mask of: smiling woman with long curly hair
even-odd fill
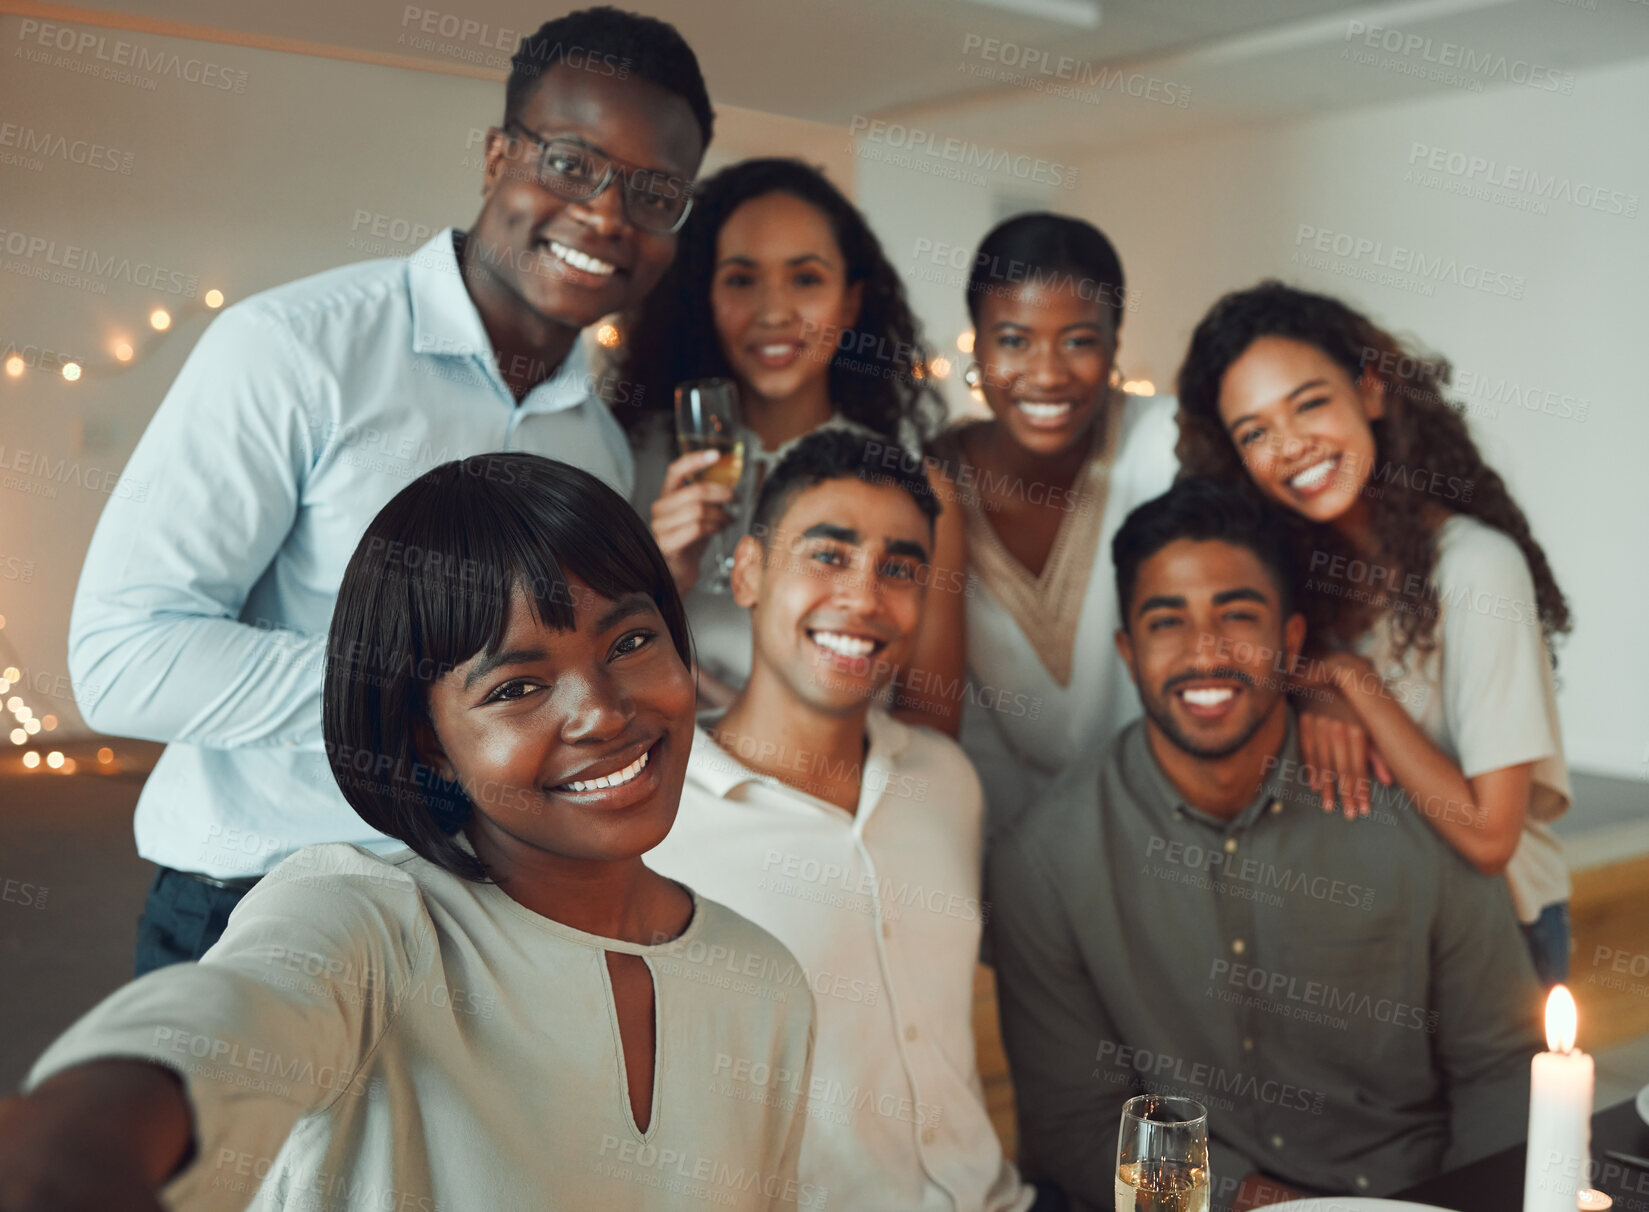
[[[1478,450],[1462,416],[1444,395],[1451,371],[1445,359],[1417,354],[1372,320],[1336,299],[1270,281],[1221,298],[1196,327],[1179,378],[1182,474],[1246,479],[1286,512],[1294,540],[1300,603],[1318,656],[1296,673],[1307,687],[1329,692],[1335,709],[1301,715],[1302,742],[1314,765],[1341,777],[1312,776],[1329,809],[1337,789],[1348,812],[1367,809],[1367,792],[1357,790],[1364,738],[1438,832],[1480,871],[1505,872],[1539,972],[1549,982],[1563,978],[1568,960],[1568,871],[1546,823],[1567,809],[1570,792],[1555,704],[1551,639],[1572,626],[1567,604],[1522,510]]]

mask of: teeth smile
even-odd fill
[[[785,344],[783,345],[768,345],[760,347],[759,351],[763,357],[775,358],[790,355],[797,347],[793,345]]]
[[[815,643],[839,655],[850,657],[860,657],[867,656],[876,649],[877,643],[871,640],[836,632],[816,631],[809,634]]]
[[[1232,698],[1234,691],[1230,688],[1222,687],[1220,688],[1198,688],[1188,689],[1181,692],[1184,700],[1196,706],[1211,707],[1220,705]]]
[[[1070,411],[1072,406],[1069,402],[1055,403],[1046,403],[1018,400],[1016,405],[1034,420],[1051,421],[1066,415]]]
[[[647,766],[650,756],[650,748],[633,762],[615,773],[590,780],[581,781],[575,780],[561,785],[561,789],[577,792],[581,792],[620,786],[633,780]]]
[[[1318,487],[1327,480],[1337,465],[1337,457],[1329,457],[1297,473],[1288,479],[1288,483],[1293,489],[1308,491]]]
[[[615,272],[616,266],[552,240],[548,243],[552,254],[563,261],[582,271],[602,276],[608,276]]]

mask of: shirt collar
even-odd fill
[[[444,229],[408,258],[408,281],[412,312],[414,352],[442,356],[468,357],[478,355],[490,357],[492,346],[478,311],[464,286],[455,245],[457,231],[451,227]]]
[[[413,349],[416,353],[467,358],[479,356],[491,366],[494,351],[482,319],[464,285],[456,246],[460,233],[449,226],[409,257],[408,280],[412,314]],[[520,404],[522,412],[555,412],[576,407],[595,394],[589,368],[588,352],[581,337],[575,340],[556,372],[535,387]]]
[[[1299,753],[1295,715],[1291,707],[1285,707],[1287,726],[1283,744],[1255,796],[1236,816],[1229,819],[1214,816],[1188,804],[1163,771],[1150,747],[1145,721],[1141,719],[1132,724],[1122,742],[1121,758],[1125,776],[1147,807],[1163,816],[1182,816],[1213,826],[1226,833],[1245,830],[1275,804],[1288,805],[1288,778],[1298,769]]]
[[[702,713],[697,721],[686,781],[719,798],[726,798],[733,789],[747,782],[758,782],[788,791],[795,791],[773,777],[753,771],[715,741],[708,731],[722,716],[720,711]],[[866,721],[867,751],[861,775],[861,795],[866,784],[886,787],[887,779],[871,780],[871,770],[892,769],[911,741],[910,727],[878,708],[871,708]]]

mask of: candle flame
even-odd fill
[[[1567,1053],[1574,1050],[1577,1034],[1577,1010],[1575,1001],[1566,986],[1557,983],[1553,988],[1548,998],[1545,1016],[1545,1026],[1548,1049],[1553,1052]]]

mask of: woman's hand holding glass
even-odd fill
[[[651,506],[651,529],[679,591],[684,594],[696,585],[708,542],[728,527],[734,518],[729,507],[735,498],[735,489],[696,477],[719,461],[720,451],[703,449],[679,457],[669,464],[661,493]]]

